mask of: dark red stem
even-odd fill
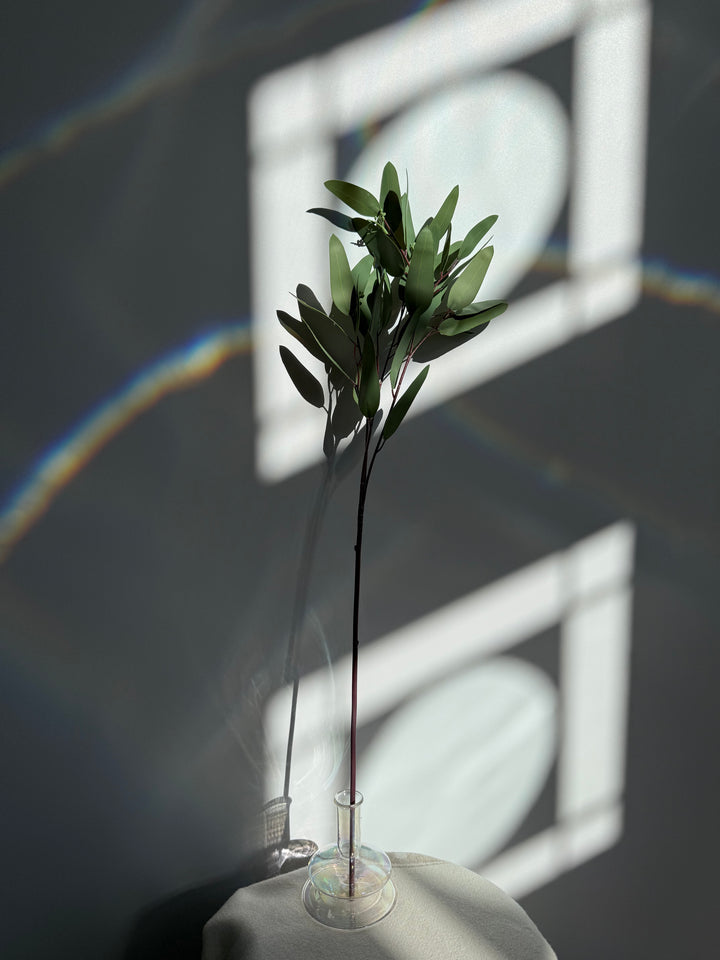
[[[372,432],[372,421],[367,421],[364,456],[362,466],[358,502],[357,525],[356,536],[353,617],[351,694],[350,755],[350,802],[353,806],[356,801],[357,752],[356,748],[359,639],[359,609],[361,561],[365,502],[369,477],[368,464],[368,455]],[[354,807],[350,816],[349,849],[349,895],[353,897],[355,882],[355,850]]]

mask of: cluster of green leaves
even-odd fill
[[[392,399],[383,425],[381,444],[399,427],[425,380],[429,369],[428,365],[403,389],[409,362],[427,363],[474,338],[508,307],[504,301],[475,301],[493,255],[493,246],[479,246],[498,218],[490,215],[476,224],[460,242],[452,239],[452,221],[460,189],[454,186],[438,211],[415,232],[407,190],[401,192],[396,167],[387,162],[382,175],[379,199],[362,187],[340,180],[326,180],[325,187],[358,215],[352,216],[331,209],[315,208],[308,212],[320,215],[339,228],[357,235],[356,245],[366,248],[367,254],[351,269],[344,247],[336,235],[329,237],[329,259],[332,305],[327,312],[309,287],[300,284],[296,291],[299,319],[281,310],[276,312],[283,327],[324,365],[328,377],[326,389],[286,346],[280,347],[282,360],[295,386],[306,401],[327,411],[326,454],[365,422],[372,424],[379,413],[382,382],[389,378]]]

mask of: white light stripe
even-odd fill
[[[622,809],[618,803],[594,812],[580,820],[554,826],[502,853],[482,869],[482,874],[514,898],[521,898],[576,866],[592,858],[615,844],[622,834]]]
[[[568,550],[567,554],[570,579],[570,593],[575,602],[597,596],[599,592],[617,589],[626,584],[631,577],[633,566],[634,536],[633,528],[628,524],[621,523],[610,526],[587,538]]]
[[[645,155],[645,125],[650,27],[650,12],[648,3],[632,3],[623,7],[618,4],[598,11],[601,15],[588,20],[576,38],[573,77],[573,102],[575,147],[574,184],[571,196],[570,244],[570,269],[577,273],[637,256],[641,242]]]
[[[482,69],[494,68],[570,36],[579,13],[577,0],[495,0],[479,3],[474,0],[465,0],[364,36],[339,47],[327,57],[328,74],[325,87],[328,106],[339,130],[349,130],[364,123],[371,117],[386,116],[441,86],[463,78]]]
[[[578,608],[563,623],[561,644],[562,738],[559,756],[557,813],[559,818],[572,817],[586,810],[620,798],[624,781],[624,749],[628,687],[627,680],[629,667],[631,598],[629,590],[622,588]]]

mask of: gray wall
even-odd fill
[[[0,351],[0,501],[6,550],[0,573],[3,892],[2,957],[196,956],[198,928],[236,887],[257,877],[255,816],[266,795],[261,738],[262,703],[279,685],[305,519],[320,477],[317,467],[270,486],[256,478],[251,339],[250,252],[246,110],[248,91],[260,75],[409,14],[406,4],[148,3],[114,6],[72,1],[63,5],[6,3],[3,17],[0,188],[2,347]],[[524,897],[523,903],[561,957],[700,956],[712,941],[716,881],[718,597],[720,347],[717,206],[719,13],[709,0],[654,2],[642,297],[623,315],[408,422],[379,462],[370,501],[366,537],[364,632],[367,642],[622,519],[634,524],[636,540],[623,834],[616,844]],[[332,660],[348,652],[354,491],[347,481],[330,504],[311,582],[311,602]],[[214,370],[164,390],[156,363],[191,342],[237,328],[236,344]],[[83,447],[76,434],[105,401],[123,396],[116,426]],[[548,633],[520,653],[556,680],[557,638]],[[531,66],[566,95],[567,51],[556,50]],[[516,836],[528,835],[553,820],[551,780]],[[531,269],[509,299],[547,282],[547,256]],[[564,210],[547,243],[555,251],[568,241]],[[142,377],[158,391],[152,402],[131,402]],[[59,448],[76,458],[57,473]]]

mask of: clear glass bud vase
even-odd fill
[[[311,916],[327,926],[342,929],[359,929],[376,922],[388,914],[395,904],[396,892],[390,876],[392,867],[388,856],[383,852],[362,844],[360,838],[360,810],[363,799],[362,794],[356,791],[354,804],[349,789],[336,793],[335,800],[337,815],[337,843],[316,853],[308,864],[308,879],[303,889],[303,902]]]

